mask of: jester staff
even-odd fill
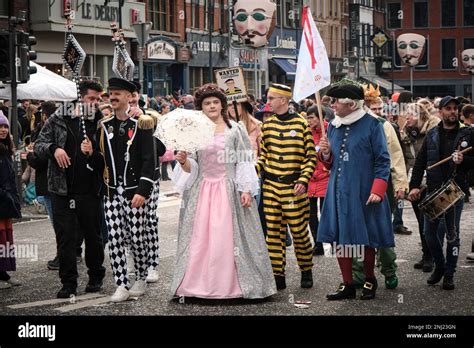
[[[133,72],[135,66],[126,49],[126,42],[125,42],[123,29],[118,28],[117,23],[113,22],[110,26],[112,33],[112,40],[115,44],[113,65],[112,69],[116,75],[118,77],[129,80],[129,81],[133,80]]]
[[[85,59],[86,55],[84,51],[75,38],[72,32],[73,25],[72,23],[73,15],[72,17],[73,12],[68,4],[64,12],[64,16],[66,20],[65,26],[67,31],[66,36],[63,58],[65,64],[72,72],[73,77],[72,78],[76,85],[77,91],[77,100],[80,101],[79,80],[80,72]],[[84,111],[83,104],[79,101],[79,105],[82,128],[84,139],[87,139],[86,133],[84,115]]]

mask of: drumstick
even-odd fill
[[[442,164],[447,162],[452,159],[452,156],[450,156],[446,158],[428,167],[427,166],[427,170],[429,170]],[[469,151],[473,149],[473,147],[471,146],[459,152],[459,153],[464,154],[464,153]]]

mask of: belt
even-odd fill
[[[281,175],[283,176],[273,174],[271,173],[265,172],[264,175],[264,180],[270,180],[276,182],[287,184],[293,184],[300,177],[301,173],[297,172],[289,175]]]

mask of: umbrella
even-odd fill
[[[167,148],[175,150],[185,151],[191,153],[195,152],[209,145],[213,142],[216,125],[201,111],[189,110],[178,108],[162,117],[159,122],[156,130],[154,136],[161,140]]]
[[[42,67],[34,62],[30,62],[30,66],[36,66],[37,69],[37,73],[31,75],[30,79],[27,83],[18,85],[17,92],[17,98],[20,99],[48,100],[59,101],[71,101],[77,99],[77,88],[75,83]],[[5,84],[0,87],[0,99],[11,99],[11,93],[10,84]]]

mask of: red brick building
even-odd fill
[[[23,29],[28,30],[29,28],[29,18],[30,14],[29,9],[29,0],[14,0],[16,1],[8,0],[0,0],[0,29],[8,29],[8,18],[11,14],[11,16],[17,16],[20,10],[25,10],[27,15],[25,23],[22,26]]]
[[[386,27],[387,33],[393,32],[396,37],[404,33],[415,33],[423,35],[427,38],[424,58],[420,63],[419,67],[414,68],[413,75],[413,91],[415,96],[427,96],[432,97],[450,95],[460,95],[471,96],[472,90],[471,77],[463,74],[460,68],[453,65],[455,57],[461,66],[461,51],[470,48],[474,48],[474,0],[386,0]],[[410,91],[410,68],[405,67],[394,70],[395,82]],[[400,59],[395,49],[396,64],[400,66]],[[386,78],[391,78],[391,71],[386,71]]]

